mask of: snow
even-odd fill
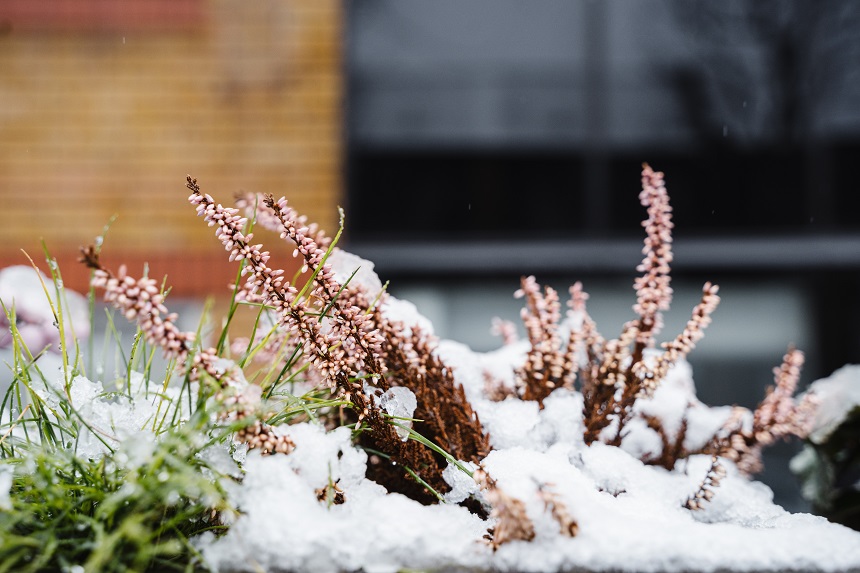
[[[443,495],[447,503],[459,503],[465,500],[470,496],[479,494],[479,488],[472,477],[454,464],[449,462],[442,475],[447,484],[451,486],[451,490]],[[478,469],[477,464],[460,460],[459,464],[473,472]]]
[[[392,296],[387,296],[381,308],[387,319],[393,322],[400,322],[403,326],[403,332],[408,337],[411,333],[411,329],[415,326],[419,327],[424,334],[433,335],[434,332],[432,323],[425,317],[421,315],[414,304],[408,301],[398,299]]]
[[[409,430],[412,426],[412,421],[408,419],[412,417],[417,406],[417,401],[413,392],[407,388],[403,387],[391,387],[381,395],[379,402],[379,406],[388,414],[396,419],[395,431],[404,442],[409,438]]]
[[[816,516],[789,513],[773,503],[770,488],[744,477],[727,461],[728,474],[703,512],[692,512],[681,507],[710,467],[707,455],[681,460],[673,471],[644,464],[628,450],[597,443],[587,447],[582,441],[581,398],[575,391],[557,390],[545,402],[545,407],[511,398],[497,403],[478,397],[477,375],[490,364],[515,364],[520,348],[481,354],[447,341],[439,351],[455,366],[455,374],[475,398],[474,405],[490,433],[494,449],[482,464],[504,492],[522,501],[537,533],[531,542],[514,541],[493,550],[483,539],[491,524],[456,504],[470,496],[482,497],[472,478],[451,463],[442,476],[453,487],[442,504],[427,507],[399,494],[393,494],[365,477],[369,455],[352,444],[351,430],[343,426],[330,431],[314,423],[277,427],[297,444],[292,454],[266,456],[224,443],[201,454],[219,471],[243,478],[228,489],[237,514],[225,517],[232,527],[220,538],[208,533],[193,540],[207,561],[220,571],[331,571],[354,570],[389,573],[405,569],[542,572],[576,569],[590,571],[763,571],[794,570],[837,571],[860,570],[860,534]],[[147,463],[155,443],[149,430],[161,387],[133,374],[130,396],[105,394],[100,383],[76,376],[69,389],[73,405],[97,433],[118,449],[116,461],[131,469]],[[668,429],[685,411],[694,443],[725,419],[726,408],[711,409],[696,401],[689,366],[683,363],[671,371],[664,388],[641,408],[664,418]],[[576,538],[563,536],[540,496],[540,490],[551,491],[579,524]],[[385,392],[384,405],[392,415],[410,417],[414,408],[414,395],[406,389]],[[77,447],[82,456],[99,457],[106,447],[84,429]],[[8,507],[12,472],[0,469],[0,508]],[[320,493],[336,485],[344,496],[344,504],[329,504]],[[52,405],[64,384],[60,374],[42,397]],[[846,383],[857,371],[848,370],[834,377]],[[630,433],[646,435],[652,430],[642,427]],[[648,443],[641,435],[632,443]]]
[[[75,376],[69,385],[67,398],[78,416],[87,421],[79,430],[75,446],[77,455],[90,459],[96,459],[104,455],[109,447],[113,449],[120,447],[131,468],[143,465],[152,449],[153,436],[152,427],[158,416],[166,415],[169,403],[184,402],[176,400],[178,390],[174,388],[163,389],[162,385],[144,379],[143,375],[132,371],[128,383],[129,393],[112,392],[106,393],[102,382],[94,382],[83,376]],[[49,384],[40,388],[37,383],[33,389],[50,408],[57,409],[62,399],[66,399],[64,378],[61,371],[48,378]],[[181,418],[188,419],[187,405],[181,414]],[[196,382],[191,387],[192,394],[196,394]]]
[[[810,436],[810,440],[818,444],[824,443],[830,435],[847,417],[854,410],[860,407],[860,365],[847,365],[834,372],[831,376],[817,381],[810,385],[807,392],[815,395],[819,403]]]
[[[494,550],[482,540],[490,524],[455,504],[471,495],[482,498],[470,476],[450,464],[442,475],[453,488],[442,505],[423,506],[399,494],[392,494],[364,477],[367,455],[352,445],[344,427],[327,433],[317,426],[302,424],[285,428],[297,445],[295,452],[287,456],[262,457],[251,451],[244,465],[245,478],[232,501],[241,513],[224,537],[204,536],[196,541],[205,558],[221,571],[320,571],[361,570],[384,573],[407,569],[539,572],[571,570],[598,571],[860,571],[860,534],[819,517],[789,513],[774,503],[770,488],[743,476],[726,460],[727,475],[704,511],[692,512],[681,506],[710,468],[710,456],[694,456],[679,462],[673,471],[643,464],[634,453],[655,447],[656,434],[645,426],[633,427],[622,449],[597,442],[589,447],[582,442],[581,398],[577,392],[559,389],[548,397],[544,408],[512,398],[494,403],[482,396],[483,370],[490,369],[499,375],[522,358],[523,348],[515,345],[487,354],[474,353],[463,345],[444,340],[437,351],[454,370],[490,436],[493,450],[482,464],[504,492],[524,502],[537,536],[530,542],[513,541]],[[697,400],[690,367],[682,362],[669,373],[665,386],[639,408],[662,418],[668,431],[678,430],[682,416],[687,417],[689,445],[705,442],[729,415],[727,407],[709,408]],[[576,538],[563,536],[539,495],[541,489],[552,491],[579,524]],[[329,506],[318,500],[316,491],[335,481],[344,492],[345,504]]]
[[[336,281],[341,284],[345,284],[348,279],[352,278],[349,284],[364,286],[371,297],[376,297],[384,287],[374,271],[374,263],[336,247],[331,252],[326,262],[331,266]]]
[[[363,570],[371,572],[393,572],[408,566],[412,568],[439,568],[457,564],[464,559],[473,566],[479,564],[483,549],[477,542],[485,532],[485,523],[456,505],[423,506],[399,494],[387,494],[382,487],[364,478],[367,455],[352,446],[349,429],[340,428],[328,433],[310,423],[290,426],[290,436],[296,444],[296,450],[288,456],[261,457],[255,451],[249,454],[245,466],[246,476],[233,501],[242,513],[225,535],[219,538],[207,534],[197,541],[207,559],[225,571],[314,571]],[[335,480],[344,492],[346,504],[329,506],[318,500],[316,490]]]

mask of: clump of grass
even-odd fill
[[[9,505],[0,516],[0,571],[193,571],[205,568],[189,539],[205,531],[221,529],[220,515],[229,511],[224,484],[225,476],[200,457],[206,445],[200,441],[207,428],[200,415],[196,421],[171,428],[153,442],[136,444],[140,452],[124,446],[99,458],[87,459],[64,447],[46,447],[41,444],[22,444],[13,449],[4,445],[2,465],[13,471]],[[133,462],[134,455],[144,458]]]
[[[117,364],[118,392],[99,392],[82,399],[75,387],[87,384],[82,348],[64,311],[65,291],[59,268],[46,249],[50,279],[39,276],[59,333],[61,369],[55,373],[41,360],[47,349],[30,350],[17,327],[14,304],[2,304],[11,335],[11,383],[0,400],[0,474],[4,487],[0,497],[0,571],[190,571],[207,569],[189,540],[200,532],[223,529],[222,517],[232,513],[225,491],[238,469],[226,452],[229,436],[246,422],[216,424],[223,406],[201,383],[195,394],[186,374],[180,391],[166,392],[171,377],[182,379],[174,361],[166,364],[162,388],[146,383],[152,372],[152,354],[139,329],[127,354],[114,327],[107,330],[105,348],[110,348],[112,335],[121,364]],[[147,405],[154,412],[135,428],[108,427],[93,421],[95,408],[124,404],[130,408]],[[131,383],[135,369],[142,369],[145,391],[136,392]],[[209,461],[217,451],[223,456],[217,465]],[[89,367],[96,371],[93,351],[89,351]]]

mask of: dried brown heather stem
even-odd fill
[[[407,328],[401,323],[389,320],[380,309],[380,304],[371,309],[368,315],[374,328],[378,330],[382,340],[378,362],[384,367],[386,378],[391,385],[408,387],[416,395],[417,406],[414,416],[418,420],[414,426],[416,431],[439,445],[457,459],[477,462],[490,452],[489,437],[484,433],[479,419],[466,398],[462,386],[455,382],[452,371],[435,353],[436,339],[424,332],[415,324]],[[369,307],[366,294],[359,285],[347,285],[346,295],[357,306],[365,308]],[[440,473],[447,464],[443,459],[438,458]],[[388,296],[383,294],[380,303]]]
[[[615,394],[610,398],[617,422],[617,430],[610,444],[619,446],[623,438],[622,430],[633,415],[633,406],[638,398],[652,396],[658,385],[665,377],[671,367],[689,354],[704,335],[704,329],[711,323],[711,315],[719,302],[718,287],[708,282],[704,285],[702,298],[693,311],[692,316],[681,333],[673,340],[663,344],[664,351],[651,363],[642,355],[637,362],[636,355],[629,357],[623,353],[613,360],[613,364],[619,363],[629,364],[624,373],[617,375],[616,386],[621,388],[620,398]],[[628,348],[628,341],[639,331],[629,325],[619,342],[622,349]],[[637,351],[641,343],[637,339],[633,353]]]
[[[346,503],[346,498],[345,493],[338,484],[339,480],[323,487],[315,490],[318,501],[325,502],[328,506],[335,505],[340,505]]]
[[[682,418],[679,428],[673,438],[666,429],[662,419],[656,416],[644,415],[643,418],[649,427],[657,433],[661,441],[662,447],[660,455],[655,457],[645,459],[641,460],[648,465],[658,465],[668,470],[673,470],[678,460],[683,459],[694,453],[701,453],[687,451],[684,445],[688,427],[688,421],[686,415]]]
[[[671,232],[674,225],[671,219],[672,212],[662,172],[654,172],[646,162],[642,169],[642,190],[639,197],[642,205],[647,208],[648,217],[642,224],[646,231],[646,237],[642,252],[644,256],[643,262],[637,267],[637,271],[643,273],[633,284],[638,298],[633,310],[640,316],[636,323],[636,346],[633,353],[633,363],[641,361],[643,350],[653,344],[653,338],[662,328],[662,312],[669,309],[672,297],[672,290],[670,286],[670,265],[673,259],[671,248],[672,240]]]
[[[586,320],[591,320],[585,309],[585,302],[589,295],[583,291],[581,282],[577,282],[569,288],[570,297],[567,303],[568,307],[567,316],[573,326],[578,316],[581,320],[580,328],[571,327],[567,342],[562,354],[561,360],[563,373],[561,380],[561,386],[573,390],[579,370],[578,350],[585,342],[589,328],[594,332],[595,326],[592,321],[591,325],[586,325]]]
[[[597,440],[601,432],[611,422],[610,417],[613,413],[612,402],[616,390],[613,384],[607,384],[601,377],[602,358],[606,345],[606,341],[597,330],[595,323],[588,313],[586,307],[587,294],[582,289],[581,283],[577,282],[570,289],[571,298],[569,304],[572,310],[582,316],[582,323],[578,333],[584,344],[586,362],[579,372],[580,380],[580,391],[583,397],[584,437],[586,443],[590,444]],[[572,339],[575,333],[571,333]]]
[[[575,537],[579,530],[578,524],[568,511],[567,507],[557,494],[550,489],[553,484],[539,484],[538,493],[546,508],[559,525],[560,533],[565,536],[571,537]]]
[[[673,340],[663,344],[664,351],[657,359],[655,365],[649,368],[642,366],[637,373],[642,380],[642,393],[647,396],[652,395],[658,384],[672,366],[680,360],[685,359],[704,335],[704,329],[712,322],[711,315],[719,304],[718,287],[707,281],[703,287],[702,298],[693,311],[691,319],[687,323],[684,330]]]
[[[760,472],[763,468],[761,454],[763,448],[791,435],[801,438],[807,437],[810,432],[817,400],[814,395],[808,393],[800,403],[794,399],[793,395],[796,389],[804,359],[803,352],[791,347],[783,358],[782,366],[774,369],[775,385],[768,388],[766,396],[753,413],[751,428],[744,423],[749,417],[749,412],[742,408],[735,408],[732,415],[723,426],[723,436],[713,445],[716,453],[735,462],[741,472],[750,475]]]
[[[127,319],[136,321],[148,343],[161,347],[165,356],[176,360],[181,367],[189,367],[189,376],[196,381],[204,372],[218,383],[221,389],[231,388],[236,392],[224,401],[229,408],[222,421],[240,420],[253,416],[255,402],[248,399],[229,373],[216,365],[217,356],[214,349],[202,350],[195,352],[191,345],[195,337],[194,333],[181,331],[175,324],[178,315],[169,312],[163,302],[165,297],[159,291],[155,280],[147,277],[135,279],[127,274],[125,266],[121,266],[116,276],[100,264],[98,253],[92,245],[81,249],[82,255],[80,261],[93,270],[92,286],[105,290],[105,300],[122,312]],[[248,444],[249,448],[259,448],[264,453],[276,452],[289,453],[295,446],[288,436],[276,434],[271,428],[256,419],[251,425],[240,430],[235,435],[236,440]]]
[[[715,496],[714,488],[719,487],[721,480],[726,476],[726,470],[721,464],[717,455],[713,455],[709,469],[699,486],[696,492],[685,500],[683,507],[692,510],[704,510],[704,504],[711,500]]]
[[[526,305],[521,314],[531,346],[527,356],[527,362],[518,373],[524,384],[523,400],[536,400],[542,409],[544,399],[557,387],[562,384],[564,373],[564,357],[558,332],[558,325],[560,318],[560,304],[557,292],[549,287],[545,287],[543,295],[533,276],[522,277],[521,288],[514,294],[516,298],[525,298]]]
[[[508,495],[498,487],[495,481],[480,467],[474,474],[475,480],[482,490],[486,499],[492,507],[490,517],[496,520],[496,524],[493,530],[491,543],[494,550],[506,543],[517,540],[526,541],[531,541],[535,536],[534,526],[527,514],[525,505],[522,501]]]
[[[357,358],[351,353],[357,346],[344,343],[344,333],[351,335],[360,330],[358,319],[351,324],[339,324],[323,332],[319,310],[308,305],[310,300],[332,300],[331,294],[340,288],[331,275],[330,269],[320,268],[318,274],[323,275],[315,283],[308,297],[299,298],[299,291],[283,279],[283,271],[271,269],[267,264],[269,253],[260,250],[262,245],[251,245],[252,235],[245,236],[242,231],[247,220],[237,215],[238,209],[227,208],[215,203],[211,196],[202,193],[195,179],[188,176],[186,185],[192,192],[189,200],[210,226],[218,226],[216,235],[230,254],[230,260],[246,260],[242,273],[249,275],[244,289],[259,296],[267,306],[271,307],[280,325],[299,338],[306,357],[322,376],[331,389],[351,402],[357,414],[359,425],[363,420],[369,425],[372,442],[395,462],[411,468],[433,487],[445,485],[440,473],[424,477],[425,468],[434,467],[434,458],[427,448],[412,440],[403,442],[372,397],[364,393],[361,378],[355,368],[374,364],[364,356]],[[307,265],[323,265],[318,246],[285,208],[286,201],[272,201],[271,207],[278,205],[279,211],[274,211],[282,227],[281,231],[297,242],[298,250],[306,259]],[[383,376],[375,373],[379,387],[388,387]],[[358,315],[344,313],[344,318]]]

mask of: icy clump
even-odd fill
[[[83,458],[96,459],[108,452],[108,447],[115,449],[120,446],[130,450],[128,459],[132,466],[146,463],[146,447],[151,444],[154,434],[152,429],[158,413],[163,416],[169,403],[176,402],[178,390],[171,388],[165,389],[160,385],[144,379],[142,373],[132,372],[128,380],[123,380],[129,391],[106,393],[101,382],[94,382],[83,376],[77,376],[70,381],[67,396],[63,375],[60,371],[55,377],[47,379],[52,383],[41,389],[37,385],[34,389],[50,408],[57,408],[62,400],[68,399],[77,412],[87,423],[80,427],[76,443],[76,453]],[[187,417],[189,412],[183,411],[179,417]],[[137,450],[144,452],[139,456],[133,452]]]
[[[485,532],[486,524],[463,508],[454,505],[424,506],[399,494],[387,494],[381,486],[364,478],[367,458],[365,453],[351,445],[350,431],[343,427],[327,433],[320,427],[308,423],[289,427],[289,433],[297,447],[291,455],[261,457],[255,451],[247,456],[245,478],[232,500],[242,513],[225,535],[218,538],[207,534],[196,541],[205,558],[222,571],[334,571],[357,570],[385,573],[407,568],[432,569],[464,564],[476,567],[489,552],[477,541]],[[345,504],[331,506],[319,501],[319,489],[336,482],[344,494]]]
[[[400,438],[404,441],[408,439],[413,423],[409,418],[413,417],[414,412],[417,407],[417,402],[415,394],[407,388],[403,387],[391,387],[380,396],[379,405],[386,413],[395,418],[395,430]]]
[[[348,284],[352,285],[360,285],[365,287],[369,296],[376,297],[383,288],[380,279],[374,271],[374,263],[339,248],[335,246],[326,262],[331,266],[335,279],[338,283],[343,284],[352,277]]]
[[[819,403],[813,425],[813,429],[809,437],[812,442],[820,444],[824,443],[833,432],[847,417],[854,410],[860,407],[860,365],[847,365],[835,371],[829,377],[816,381],[810,385],[807,392],[815,395]]]
[[[442,474],[443,479],[452,489],[444,495],[446,502],[455,504],[465,500],[470,496],[478,494],[479,489],[474,479],[461,468],[454,464],[449,462]],[[460,461],[459,465],[473,472],[478,469],[477,463]]]

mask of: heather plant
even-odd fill
[[[723,426],[706,445],[692,450],[684,446],[688,422],[683,417],[673,437],[659,418],[636,410],[637,401],[650,399],[671,368],[687,357],[701,339],[719,302],[718,287],[708,282],[703,285],[701,298],[682,332],[657,350],[655,338],[663,326],[662,314],[671,305],[672,213],[663,174],[643,164],[640,202],[647,211],[642,263],[636,268],[642,274],[633,282],[637,300],[632,309],[638,316],[624,325],[618,338],[606,340],[599,332],[586,307],[588,296],[579,281],[570,287],[568,318],[570,331],[565,341],[561,334],[561,307],[558,293],[550,287],[540,288],[533,276],[523,277],[515,297],[525,299],[526,304],[521,313],[529,344],[525,363],[516,372],[516,391],[507,390],[489,377],[487,386],[491,399],[502,400],[511,395],[538,402],[541,408],[545,399],[557,388],[578,388],[583,400],[583,439],[586,445],[602,441],[614,446],[622,446],[630,420],[639,416],[659,437],[663,447],[660,453],[642,460],[672,470],[678,460],[697,454],[713,454],[712,465],[697,491],[683,504],[690,509],[700,509],[703,501],[710,501],[723,474],[720,457],[732,460],[742,473],[749,475],[762,471],[761,449],[791,435],[804,438],[808,435],[816,405],[815,394],[807,394],[800,403],[793,398],[803,362],[803,353],[790,348],[780,367],[775,369],[775,384],[754,412],[736,406]],[[512,324],[496,320],[492,329],[510,345],[516,340]]]
[[[261,512],[258,500],[235,493],[256,483],[254,471],[264,459],[293,469],[279,475],[284,488],[298,496],[294,479],[307,479],[313,495],[307,514],[323,507],[326,519],[364,495],[340,460],[368,456],[360,477],[423,504],[462,505],[481,523],[491,550],[538,540],[548,532],[569,539],[588,529],[590,521],[561,486],[566,476],[534,476],[523,484],[494,476],[499,448],[477,412],[495,414],[486,404],[531,404],[538,413],[576,403],[576,412],[564,412],[570,427],[555,426],[550,434],[572,450],[567,457],[579,468],[586,458],[632,448],[631,440],[644,431],[654,433],[660,448],[641,454],[641,461],[678,473],[678,462],[696,457],[710,459],[701,482],[672,502],[675,509],[706,510],[732,465],[746,475],[761,470],[761,449],[786,436],[807,436],[817,404],[814,394],[794,399],[804,355],[791,348],[775,373],[775,384],[755,411],[735,407],[700,444],[687,439],[693,402],[674,427],[647,407],[704,334],[719,300],[717,287],[707,282],[683,332],[657,347],[663,314],[671,305],[672,215],[663,175],[644,165],[640,201],[647,211],[641,275],[635,280],[634,316],[614,339],[605,339],[588,313],[583,285],[573,284],[564,318],[559,293],[525,276],[515,296],[524,299],[525,341],[519,342],[512,322],[495,321],[494,330],[509,348],[523,348],[508,385],[486,370],[478,386],[465,387],[468,375],[451,364],[427,325],[397,311],[399,303],[372,273],[337,248],[343,227],[331,238],[273,195],[242,194],[233,209],[219,204],[188,176],[189,201],[238,268],[228,310],[221,327],[207,336],[203,326],[186,332],[168,306],[169,284],[103,263],[100,241],[82,249],[81,262],[91,270],[90,315],[98,292],[110,308],[105,347],[116,346],[121,359],[114,386],[89,380],[87,373],[96,374],[92,348],[83,353],[78,336],[66,334],[65,293],[57,266],[48,255],[53,280],[43,287],[57,330],[62,367],[51,373],[40,359],[44,349],[31,352],[14,304],[3,305],[13,354],[12,381],[0,406],[0,463],[0,570],[193,570],[211,567],[204,555],[246,517]],[[270,230],[292,245],[299,270],[291,278],[255,238],[258,229]],[[127,354],[114,324],[114,313],[135,326],[136,334]],[[256,313],[251,332],[236,333],[232,320],[241,307]],[[313,478],[307,457],[328,455],[326,479]],[[596,488],[617,498],[627,492],[610,479]],[[349,441],[332,450],[314,432]],[[153,366],[157,352],[165,359],[163,372]]]
[[[673,340],[663,344],[663,353],[649,356],[646,352],[655,346],[655,337],[663,327],[662,312],[669,309],[672,298],[670,270],[672,235],[671,209],[662,173],[653,171],[646,163],[643,167],[640,200],[649,215],[644,223],[646,237],[643,249],[644,258],[637,270],[643,274],[634,281],[637,300],[632,309],[639,317],[625,324],[619,338],[605,340],[586,310],[587,295],[579,282],[570,287],[569,313],[580,322],[563,344],[559,333],[560,305],[557,292],[548,286],[542,295],[534,277],[524,277],[516,297],[525,297],[527,305],[521,314],[531,344],[527,362],[519,372],[523,399],[542,402],[553,389],[560,386],[573,387],[578,378],[583,397],[584,439],[588,445],[601,438],[616,447],[622,443],[626,424],[633,414],[633,407],[637,399],[651,396],[672,365],[687,356],[701,338],[719,301],[717,285],[704,284],[701,302],[695,307],[684,331]],[[580,365],[576,353],[584,350],[585,363]]]

